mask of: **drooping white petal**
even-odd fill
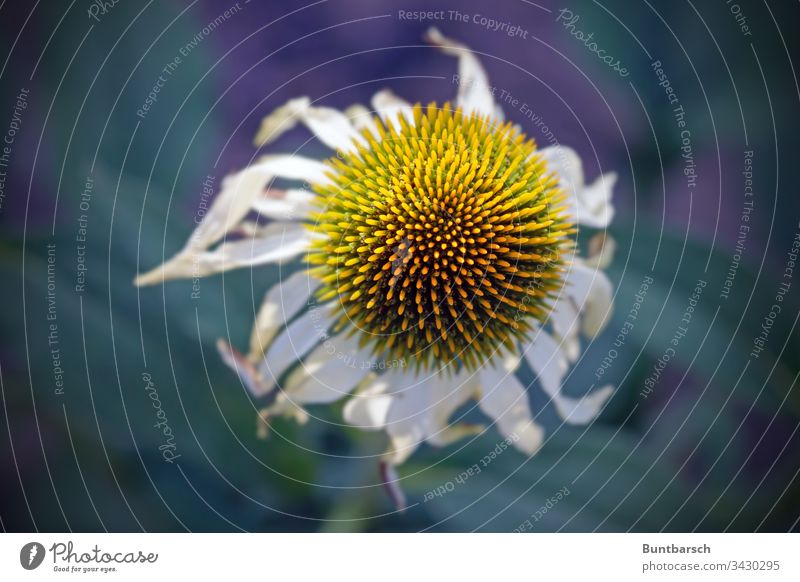
[[[390,122],[395,128],[400,129],[399,121],[401,116],[410,126],[414,124],[412,106],[406,101],[400,98],[387,88],[376,93],[372,98],[371,103],[373,108],[385,122]]]
[[[258,172],[270,179],[274,177],[303,181],[324,185],[328,185],[332,182],[329,174],[334,171],[331,167],[320,161],[296,155],[264,155],[258,159],[257,163],[247,168]]]
[[[588,256],[583,258],[583,264],[592,269],[605,269],[609,267],[612,262],[616,252],[617,247],[616,240],[606,232],[599,232],[590,239],[588,249]]]
[[[418,447],[426,438],[431,431],[432,425],[429,412],[430,404],[429,393],[431,386],[436,380],[436,376],[423,376],[419,377],[413,374],[403,375],[388,371],[390,385],[395,395],[386,420],[386,430],[390,440],[390,447],[386,454],[386,458],[391,464],[398,465],[403,463]]]
[[[608,385],[593,391],[581,398],[573,398],[562,396],[554,399],[554,403],[559,414],[568,424],[579,425],[586,425],[597,417],[608,399],[614,392],[613,386]]]
[[[282,330],[269,347],[259,367],[260,372],[265,384],[272,386],[291,366],[297,362],[325,337],[332,320],[328,310],[320,308],[313,308],[309,311],[302,314]]]
[[[221,192],[215,199],[211,207],[192,235],[187,245],[187,250],[204,250],[222,238],[251,211],[254,201],[263,195],[264,187],[275,177],[326,184],[331,182],[326,173],[331,170],[321,162],[297,156],[287,155],[264,156],[256,163],[235,174],[230,175],[223,180]]]
[[[550,173],[554,173],[558,176],[561,186],[570,192],[575,193],[583,189],[584,185],[584,176],[582,162],[576,151],[569,147],[558,145],[544,148],[537,153],[547,162],[547,168]]]
[[[542,149],[539,153],[547,162],[548,170],[558,176],[560,186],[567,194],[567,200],[571,207],[571,211],[577,222],[595,228],[604,228],[609,224],[613,216],[613,207],[611,203],[612,190],[616,180],[616,174],[612,173],[601,175],[590,186],[586,185],[581,159],[575,151],[568,147],[562,146],[554,146]]]
[[[554,399],[560,395],[563,378],[568,370],[568,362],[558,343],[548,334],[539,328],[530,345],[525,351],[525,357],[537,376],[538,381],[545,393]]]
[[[315,195],[307,190],[303,189],[291,189],[285,190],[269,189],[265,195],[255,200],[252,209],[265,217],[275,220],[285,221],[290,220],[304,220],[312,209],[312,205]]]
[[[357,392],[346,403],[343,410],[343,416],[346,422],[361,429],[370,430],[378,430],[385,427],[388,413],[393,400],[392,395],[388,393],[388,376],[384,374],[367,383],[364,389]]]
[[[387,427],[388,434],[389,432],[391,444],[384,457],[391,465],[399,465],[405,462],[414,452],[424,440],[424,434],[419,425],[409,423],[401,425],[387,421],[391,423]]]
[[[563,379],[568,369],[568,362],[565,354],[557,342],[541,329],[534,338],[532,343],[525,351],[525,357],[537,376],[539,383],[543,390],[551,399],[559,415],[566,422],[570,424],[585,424],[596,418],[605,402],[613,392],[613,387],[609,386],[594,391],[581,398],[574,398],[563,395],[561,391]]]
[[[310,403],[327,403],[335,401],[350,393],[370,372],[371,354],[366,350],[359,348],[356,337],[348,338],[342,334],[326,339],[303,360],[299,367],[290,374],[284,386],[284,393],[286,398],[297,404]]]
[[[561,347],[570,362],[576,362],[580,354],[580,343],[579,339],[580,323],[580,314],[573,300],[563,290],[560,295],[553,305],[551,309],[548,321],[552,326],[554,333],[560,342]]]
[[[405,461],[422,442],[426,441],[435,446],[445,446],[464,437],[482,430],[482,426],[460,423],[450,424],[450,418],[455,410],[477,394],[477,382],[475,377],[465,373],[452,375],[440,370],[420,375],[411,374],[403,370],[390,370],[367,384],[364,389],[349,400],[345,408],[345,419],[353,425],[371,428],[384,428],[390,438],[390,446],[385,457],[391,464],[399,464]]]
[[[268,394],[272,388],[264,383],[263,379],[251,361],[240,353],[231,345],[225,340],[220,338],[217,343],[217,348],[223,362],[238,375],[243,384],[253,397],[259,398]]]
[[[345,151],[352,151],[357,143],[363,140],[345,114],[332,108],[312,106],[309,97],[300,97],[289,101],[284,105],[278,108],[262,120],[260,128],[255,138],[255,145],[261,147],[272,142],[299,123],[303,123],[321,142],[333,149]]]
[[[459,58],[459,73],[458,92],[456,103],[467,113],[476,112],[480,114],[496,118],[499,112],[499,108],[495,104],[486,72],[479,61],[467,46],[452,39],[445,37],[436,27],[430,27],[425,36],[426,41],[437,47],[445,54]]]
[[[582,332],[589,337],[597,335],[603,328],[611,315],[613,306],[613,288],[609,279],[602,271],[586,267],[580,260],[574,260],[567,275],[564,289],[561,293],[566,293],[582,312]]]
[[[204,277],[241,267],[262,265],[271,263],[280,264],[297,256],[307,250],[311,235],[301,225],[295,224],[277,223],[269,227],[277,227],[258,238],[226,241],[215,250],[197,253],[181,254],[153,270],[138,277],[136,283],[142,285],[173,279]]]
[[[376,138],[379,137],[379,133],[377,129],[374,113],[364,106],[360,104],[355,104],[350,106],[345,110],[345,114],[356,129],[356,130],[361,131],[368,129]]]
[[[599,176],[592,184],[584,186],[581,196],[582,210],[585,210],[590,220],[583,223],[597,228],[603,228],[609,225],[614,215],[614,208],[611,202],[612,192],[618,178],[616,172],[611,172]]]
[[[529,455],[534,454],[540,447],[544,440],[544,429],[533,420],[526,391],[514,374],[501,369],[496,369],[485,365],[478,373],[481,386],[481,396],[479,402],[479,406],[484,413],[495,421],[498,430],[502,435],[511,440],[516,448]]]
[[[433,386],[433,391],[431,395],[431,424],[430,431],[427,436],[427,442],[437,446],[445,446],[471,434],[475,434],[483,431],[484,427],[480,425],[468,425],[464,423],[451,423],[450,419],[454,412],[471,398],[477,398],[479,394],[478,376],[463,371],[453,376],[447,376],[439,372],[440,378]]]
[[[254,363],[260,361],[264,353],[279,330],[305,306],[308,305],[310,296],[319,285],[319,280],[310,276],[307,270],[302,270],[284,279],[275,285],[266,293],[258,312],[250,338],[250,358]]]
[[[400,485],[400,479],[393,464],[384,458],[379,464],[380,472],[383,484],[398,511],[403,512],[406,508],[406,497]]]
[[[158,280],[208,276],[236,268],[274,263],[279,264],[294,258],[306,250],[310,241],[310,234],[301,224],[276,223],[261,238],[226,241],[214,250],[200,253],[188,258],[173,262],[168,262],[158,274]]]
[[[205,251],[234,229],[251,210],[256,199],[262,195],[265,185],[276,177],[326,184],[330,182],[327,173],[331,170],[320,162],[296,156],[279,155],[275,156],[264,156],[259,162],[225,178],[220,194],[216,197],[210,208],[181,251],[163,264],[135,278],[134,283],[139,286],[153,284],[169,279],[198,277],[198,268],[206,269],[208,275],[216,271],[213,265],[217,264],[219,259],[232,253],[237,254],[239,249],[227,249],[225,253],[207,255]]]

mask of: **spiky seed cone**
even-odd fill
[[[331,158],[333,184],[317,188],[319,209],[312,218],[316,238],[309,256],[313,273],[322,279],[319,301],[337,301],[341,311],[335,329],[350,328],[361,335],[361,345],[373,344],[375,356],[405,360],[424,368],[455,361],[473,370],[503,347],[512,350],[516,340],[525,338],[536,320],[543,322],[548,316],[547,297],[561,287],[563,256],[574,230],[562,204],[563,196],[532,141],[509,124],[495,125],[487,118],[429,104],[425,110],[418,104],[413,108],[413,126],[403,118],[397,126],[376,121],[379,137],[364,129],[365,144],[352,153]]]

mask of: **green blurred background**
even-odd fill
[[[800,281],[793,280],[759,358],[750,352],[780,288],[800,215],[794,171],[800,154],[796,71],[798,4],[739,1],[737,15],[726,2],[571,2],[574,24],[627,66],[629,77],[618,76],[557,20],[562,4],[505,0],[498,2],[244,2],[121,2],[104,10],[89,2],[0,5],[1,132],[7,132],[18,111],[0,212],[0,274],[2,286],[0,526],[6,531],[343,531],[512,531],[530,519],[532,531],[796,531],[800,514],[800,409],[797,323]],[[367,100],[387,85],[411,101],[448,100],[454,93],[455,61],[423,45],[420,37],[429,23],[403,20],[398,10],[458,10],[470,18],[434,23],[478,52],[494,85],[526,101],[562,143],[580,151],[590,180],[601,172],[618,171],[613,227],[619,250],[609,273],[616,288],[614,319],[591,345],[566,386],[571,395],[585,392],[610,349],[618,350],[604,378],[619,388],[600,418],[590,427],[564,426],[535,389],[530,397],[549,433],[542,453],[530,459],[506,451],[475,476],[426,502],[426,493],[446,485],[489,453],[502,438],[492,430],[466,445],[437,451],[424,446],[399,471],[411,507],[398,514],[381,485],[376,456],[386,447],[382,436],[341,427],[338,407],[318,407],[306,427],[279,420],[269,440],[256,439],[255,403],[219,359],[213,344],[220,336],[244,347],[262,293],[288,271],[270,267],[239,271],[201,281],[199,298],[193,298],[191,281],[136,291],[131,278],[177,251],[191,232],[207,176],[218,182],[256,155],[251,143],[261,117],[293,96],[308,95],[336,108]],[[707,282],[689,330],[649,397],[641,392],[673,336],[698,278]],[[680,129],[652,64],[660,60],[686,113],[698,186],[687,189]],[[753,151],[754,208],[730,295],[720,297],[741,234],[745,151]],[[175,436],[176,462],[164,462],[143,375],[151,378]],[[654,279],[628,341],[615,349],[615,340],[646,276]],[[271,150],[328,155],[299,129],[284,136]],[[146,116],[136,115],[163,69],[185,50]],[[526,38],[494,32],[473,21],[475,14],[522,27]],[[540,129],[518,109],[505,113],[541,142]],[[54,383],[54,347],[63,373],[63,391]],[[235,12],[206,35],[202,29],[236,5]],[[542,514],[541,508],[565,486],[570,493]],[[23,88],[29,91],[24,110],[16,99]],[[92,185],[87,205],[81,206],[88,178]]]

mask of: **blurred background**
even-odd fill
[[[799,44],[791,26],[800,20],[798,3],[573,1],[567,5],[522,0],[261,2],[213,0],[102,3],[85,1],[67,3],[1,3],[0,198],[0,331],[0,524],[5,531],[513,531],[529,519],[531,531],[796,531],[800,517],[800,405],[797,325],[800,285],[791,253],[800,218],[796,180],[800,91],[792,61]],[[619,244],[610,274],[616,289],[614,317],[569,378],[567,392],[578,395],[598,379],[619,386],[607,409],[591,427],[566,427],[534,390],[531,396],[549,435],[544,449],[531,460],[509,449],[464,483],[446,486],[495,448],[501,438],[493,429],[463,448],[421,449],[399,471],[411,507],[398,514],[383,488],[375,457],[386,447],[382,437],[340,426],[337,407],[318,407],[306,427],[279,420],[268,440],[256,439],[255,403],[220,360],[213,345],[220,336],[244,347],[262,294],[279,276],[277,268],[246,269],[200,281],[196,298],[191,280],[135,290],[132,277],[178,251],[193,228],[207,179],[215,185],[257,155],[251,141],[263,116],[292,97],[306,95],[334,108],[369,102],[372,93],[387,86],[409,101],[446,101],[455,95],[456,61],[424,45],[421,35],[431,23],[478,52],[493,85],[520,100],[505,113],[544,146],[551,136],[581,153],[589,181],[608,170],[619,173],[614,199],[617,213],[609,233]],[[322,157],[330,152],[299,128],[268,148]],[[147,385],[153,384],[174,437],[174,461],[166,462]],[[673,357],[662,363],[699,279],[706,283]],[[444,11],[442,20],[422,22],[400,16],[418,10]],[[593,42],[627,70],[624,76],[593,53]],[[641,305],[635,323],[620,344],[619,335],[634,305]],[[162,76],[157,99],[142,110]],[[509,24],[494,31],[481,18]],[[449,490],[426,501],[426,494],[444,486]]]

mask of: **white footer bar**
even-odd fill
[[[300,579],[330,582],[454,580],[577,580],[579,576],[589,580],[787,580],[800,580],[800,537],[791,534],[189,534],[5,534],[0,537],[0,580],[168,580],[170,576],[197,575],[209,580],[224,575],[230,581]]]

